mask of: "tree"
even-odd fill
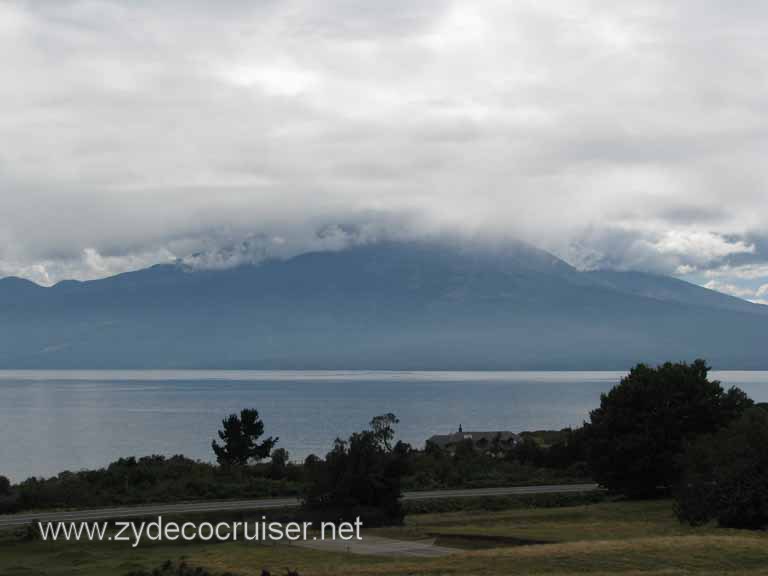
[[[305,495],[305,502],[308,507],[329,510],[342,517],[352,518],[359,514],[367,515],[368,523],[402,521],[403,514],[400,506],[401,478],[406,471],[411,447],[401,442],[391,445],[394,434],[392,426],[397,420],[392,414],[372,419],[371,428],[352,434],[347,441],[337,439],[324,461],[314,462],[307,472],[309,479]]]
[[[395,435],[394,426],[400,422],[393,413],[388,413],[386,414],[377,416],[372,419],[370,423],[370,428],[374,435],[377,441],[381,443],[386,450],[391,451],[391,442]]]
[[[216,440],[212,440],[212,448],[220,465],[225,466],[239,465],[244,467],[250,460],[259,461],[269,456],[278,439],[270,437],[258,444],[257,440],[264,434],[264,423],[260,420],[258,411],[254,409],[245,409],[240,412],[240,416],[232,414],[222,421],[222,430],[218,431],[218,436],[224,445],[219,445]]]
[[[668,490],[678,482],[680,475],[679,458],[685,447],[699,436],[713,433],[726,426],[741,414],[752,403],[743,392],[735,387],[725,392],[719,382],[707,380],[709,368],[702,359],[691,363],[668,363],[655,368],[639,364],[608,393],[602,395],[600,407],[590,413],[590,422],[585,425],[584,438],[590,468],[596,481],[606,487],[634,497],[650,496],[661,490]]]
[[[316,465],[322,462],[322,460],[317,455],[313,454],[310,454],[305,458],[304,462],[304,466],[308,468]]]
[[[4,476],[0,475],[0,514],[10,513],[18,510],[18,495],[14,495],[9,479]]]
[[[283,448],[276,448],[271,452],[270,475],[271,478],[279,480],[285,478],[289,460],[289,452]]]
[[[491,445],[490,454],[494,457],[502,457],[504,454],[504,448],[502,444],[501,434],[497,433],[493,438]]]
[[[703,437],[687,449],[683,459],[684,469],[681,482],[676,495],[678,516],[693,525],[703,524],[715,518],[721,526],[759,529],[768,525],[768,411],[760,407],[749,409],[734,423],[713,435]]]
[[[506,453],[509,460],[515,460],[522,464],[537,466],[541,466],[545,457],[545,451],[536,440],[529,434],[523,434],[520,442],[513,448]]]
[[[4,476],[0,475],[0,496],[6,496],[11,494],[11,484],[8,478]]]

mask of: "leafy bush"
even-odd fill
[[[168,560],[159,567],[149,571],[141,569],[132,571],[126,574],[126,576],[237,576],[231,572],[217,573],[211,572],[206,569],[199,567],[191,567],[183,561],[178,563]]]
[[[681,519],[695,525],[714,519],[722,526],[745,528],[762,528],[768,525],[768,410],[756,407],[749,410],[738,420],[728,427],[713,435],[701,438],[687,450],[683,459],[684,471],[681,483],[676,495],[678,514]]]
[[[280,480],[286,477],[288,473],[289,463],[289,454],[287,450],[283,448],[276,448],[271,452],[270,473],[269,471],[270,477],[276,480]]]
[[[300,493],[302,484],[300,467],[289,466],[285,480],[275,480],[268,478],[270,464],[265,464],[224,469],[211,464],[195,461],[178,455],[170,458],[155,455],[141,458],[122,458],[102,469],[76,472],[63,472],[54,477],[46,479],[31,478],[14,487],[13,510],[40,509],[58,507],[90,507],[204,499],[249,498],[296,495]]]
[[[4,476],[0,475],[0,497],[7,496],[11,495],[11,484],[8,478]]]
[[[4,476],[0,476],[0,514],[13,512],[17,510],[18,506],[17,500],[18,499],[13,490],[10,481]]]

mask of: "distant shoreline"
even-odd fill
[[[0,369],[0,380],[79,380],[148,381],[219,380],[235,381],[239,380],[332,381],[336,380],[375,381],[395,380],[400,381],[464,381],[468,380],[487,381],[524,381],[527,375],[535,375],[538,381],[550,374],[562,381],[563,376],[572,375],[579,376],[578,381],[587,375],[608,381],[616,380],[626,374],[629,370],[362,370],[291,370],[229,369],[95,369]],[[728,374],[737,374],[742,377],[752,374],[764,375],[768,370],[736,369],[712,370],[711,374],[714,379],[727,379]]]

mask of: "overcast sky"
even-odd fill
[[[364,237],[460,234],[470,237],[518,237],[553,251],[576,266],[650,270],[676,275],[754,300],[768,300],[768,3],[756,0],[532,1],[355,0],[253,1],[0,1],[0,275],[22,275],[46,285],[66,277],[94,278],[248,240],[249,251],[283,254],[342,244],[351,230]]]

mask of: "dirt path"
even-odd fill
[[[296,542],[292,544],[307,548],[325,551],[340,552],[345,552],[353,554],[381,556],[416,557],[432,558],[445,556],[460,552],[460,550],[438,546],[432,541],[409,541],[397,540],[375,536],[365,536],[360,540],[343,541],[339,540],[309,540]]]

